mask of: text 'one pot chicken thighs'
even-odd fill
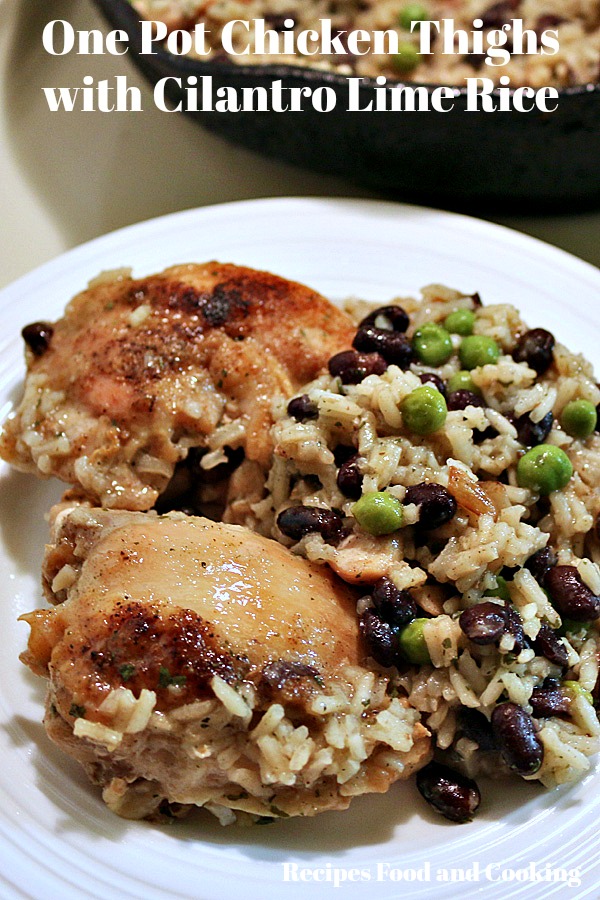
[[[365,667],[356,622],[356,594],[327,570],[291,554],[286,548],[242,528],[175,513],[165,516],[77,507],[57,512],[43,570],[48,597],[58,605],[26,615],[32,631],[24,661],[37,673],[49,677],[46,725],[51,738],[82,763],[92,780],[102,785],[104,799],[113,810],[127,817],[151,816],[193,806],[205,806],[224,822],[233,821],[235,809],[255,816],[312,815],[324,809],[344,809],[355,794],[383,791],[425,762],[430,743],[416,713],[390,691],[389,675]]]

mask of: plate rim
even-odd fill
[[[18,277],[0,289],[0,305],[6,294],[27,286],[29,279],[53,274],[56,268],[62,268],[64,262],[70,262],[84,256],[93,249],[102,250],[118,239],[129,237],[132,232],[139,234],[190,219],[219,216],[225,212],[255,208],[273,208],[292,206],[317,208],[323,205],[339,207],[341,212],[355,209],[370,213],[397,211],[397,215],[409,213],[430,221],[441,219],[449,224],[455,223],[467,231],[472,230],[495,237],[514,246],[530,247],[532,251],[561,261],[570,268],[579,269],[582,276],[600,283],[600,268],[574,254],[537,237],[504,225],[463,213],[414,204],[381,199],[343,197],[289,195],[279,197],[263,197],[240,200],[233,200],[178,210],[128,224],[101,234],[63,251]]]
[[[490,237],[494,241],[527,251],[538,257],[551,258],[560,269],[564,267],[576,278],[583,278],[595,288],[600,287],[600,270],[575,256],[538,239],[503,226],[470,216],[409,204],[398,204],[393,201],[346,198],[312,197],[289,197],[263,198],[230,202],[178,211],[129,225],[85,242],[59,255],[15,280],[0,291],[0,310],[5,302],[38,281],[49,281],[67,267],[87,259],[91,251],[100,256],[106,249],[114,247],[133,234],[137,241],[142,240],[146,234],[196,219],[226,218],[239,212],[247,213],[258,207],[271,211],[273,216],[284,209],[288,215],[290,207],[305,210],[327,207],[346,216],[356,211],[370,215],[415,216],[425,223],[442,220],[451,228],[459,225],[466,232]],[[436,898],[442,894],[409,894],[404,896],[431,896]],[[0,862],[5,848],[0,846]],[[273,886],[270,881],[263,886],[267,889]],[[0,357],[6,348],[0,346]],[[89,273],[93,278],[98,272]],[[379,896],[382,889],[378,884]]]

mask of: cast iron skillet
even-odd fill
[[[346,112],[347,82],[344,76],[299,67],[277,66],[249,66],[179,57],[157,47],[156,55],[140,55],[140,16],[126,0],[94,0],[111,28],[123,29],[129,36],[130,55],[152,85],[168,75],[181,79],[184,86],[189,75],[212,75],[215,90],[224,84],[237,88],[259,84],[267,88],[277,79],[286,87],[330,85],[339,97],[335,110],[324,114],[309,108],[302,112],[192,112],[201,124],[232,140],[262,153],[318,171],[336,174],[395,198],[484,213],[493,210],[529,213],[572,211],[600,206],[600,83],[562,89],[556,112],[466,112],[466,90],[457,87],[455,108],[449,112]],[[366,79],[361,90],[361,107],[374,98],[375,82]],[[168,98],[174,105],[185,99],[174,80],[169,82]],[[170,114],[165,112],[165,127]]]

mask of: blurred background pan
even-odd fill
[[[130,53],[137,66],[152,85],[168,75],[180,80],[182,88],[171,79],[166,95],[171,103],[185,102],[185,82],[189,75],[212,75],[214,91],[225,84],[236,89],[261,85],[269,90],[274,80],[281,80],[284,88],[329,85],[337,95],[336,107],[328,113],[316,112],[308,103],[304,112],[189,112],[199,123],[232,141],[259,152],[316,171],[338,175],[394,198],[479,212],[498,211],[532,213],[577,211],[600,207],[600,84],[589,84],[562,89],[555,112],[467,112],[465,88],[457,88],[454,108],[449,112],[347,112],[347,81],[346,76],[298,67],[268,66],[242,66],[232,63],[175,56],[158,46],[154,55],[140,55],[140,17],[127,0],[94,0],[110,27],[124,29],[129,36]],[[361,108],[374,99],[376,83],[366,78],[361,87]]]

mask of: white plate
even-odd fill
[[[472,824],[456,827],[431,814],[412,784],[396,785],[386,796],[359,799],[350,811],[244,830],[224,829],[201,815],[167,828],[123,821],[108,812],[78,769],[47,741],[41,723],[44,686],[16,660],[26,641],[27,627],[15,619],[40,603],[39,566],[46,533],[43,517],[60,486],[23,477],[3,467],[0,473],[0,641],[0,896],[8,898],[188,898],[230,900],[239,890],[247,900],[318,898],[453,898],[484,893],[486,897],[596,897],[599,875],[596,835],[600,813],[600,776],[590,775],[578,786],[549,793],[530,785],[488,785],[479,816]],[[101,270],[131,265],[137,277],[171,264],[216,259],[263,268],[306,283],[332,297],[356,295],[383,301],[434,281],[471,291],[479,291],[485,303],[507,301],[519,306],[530,324],[549,327],[566,343],[600,363],[600,273],[583,262],[529,238],[476,220],[407,206],[358,201],[278,199],[191,210],[130,227],[77,248],[19,280],[0,294],[0,409],[4,416],[19,395],[23,372],[20,327],[29,321],[59,316],[66,301]],[[449,868],[463,884],[443,881]]]

